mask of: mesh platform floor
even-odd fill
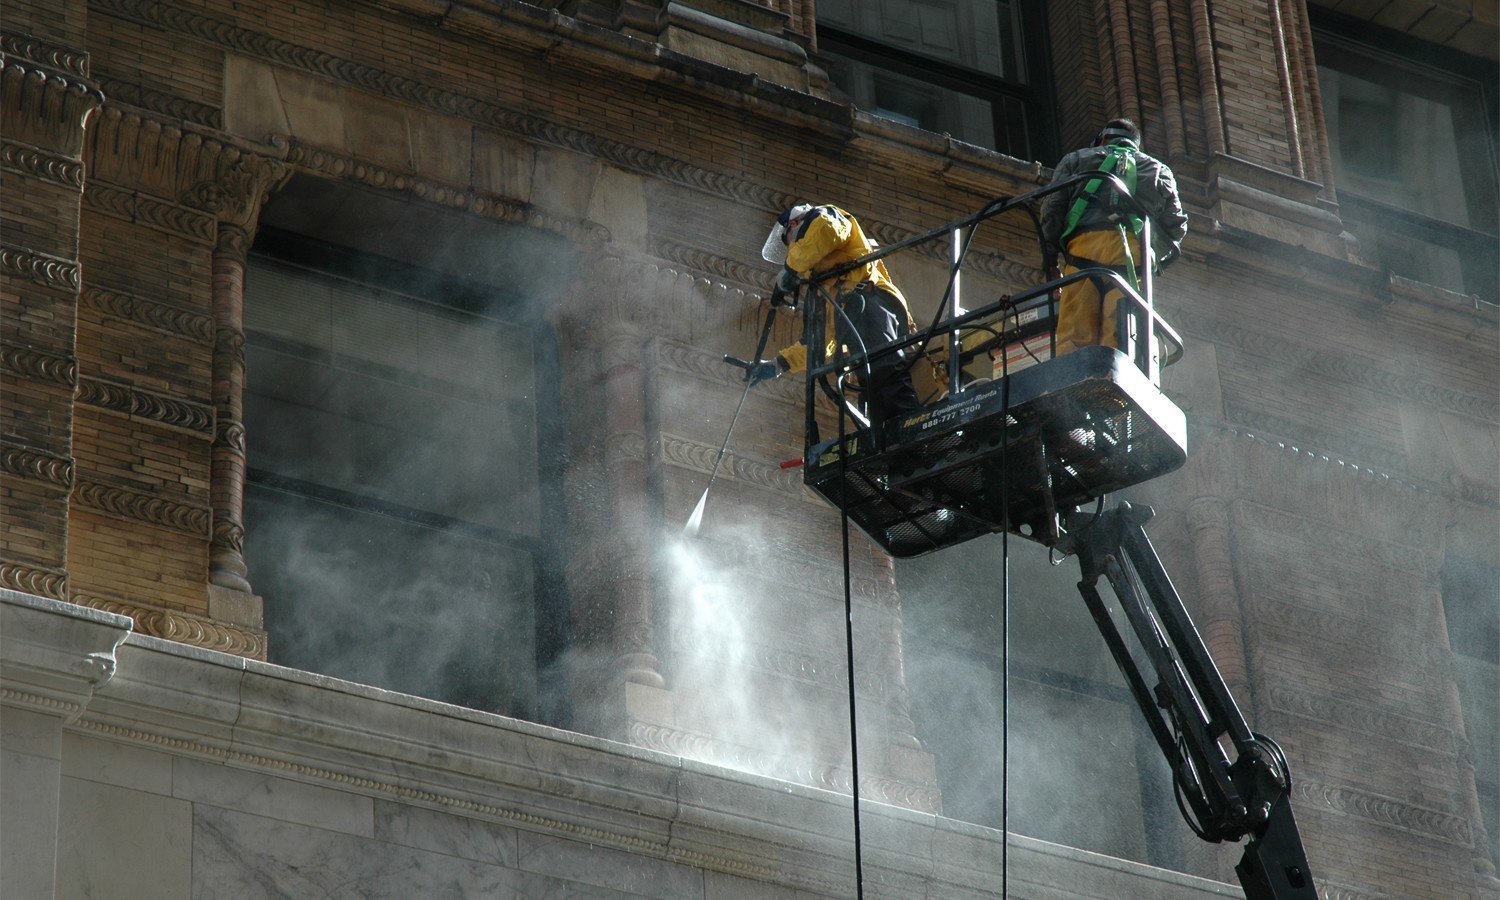
[[[849,436],[845,443],[854,450],[842,465],[837,439],[808,449],[804,481],[837,507],[846,503],[851,520],[892,555],[905,559],[1001,530],[1050,544],[1057,511],[1088,504],[1102,495],[1164,475],[1186,462],[1185,415],[1121,354],[1106,347],[1089,347],[960,393],[889,424],[885,451],[875,454],[866,439]]]

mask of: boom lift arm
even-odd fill
[[[1170,767],[1179,808],[1197,836],[1209,842],[1249,840],[1236,871],[1248,900],[1316,900],[1317,895],[1290,803],[1291,778],[1285,755],[1273,740],[1250,730],[1143,529],[1153,510],[1123,502],[1104,510],[1106,494],[1170,473],[1186,461],[1186,416],[1159,388],[1160,370],[1182,354],[1182,342],[1152,304],[1152,265],[1143,266],[1138,287],[1106,267],[1093,266],[999,299],[973,312],[944,315],[963,254],[959,251],[937,318],[927,330],[893,343],[822,357],[824,303],[814,300],[805,307],[804,339],[809,349],[804,480],[896,558],[916,556],[990,533],[1009,531],[1079,559],[1082,577],[1078,588]],[[950,362],[947,396],[877,428],[861,420],[857,433],[819,441],[813,412],[816,386],[846,410],[852,407],[842,392],[849,374],[868,370],[870,358],[907,348],[919,357],[936,350]],[[1093,345],[1013,371],[1000,365],[989,379],[960,384],[958,365],[984,353],[1051,339],[1058,315],[1054,291],[1083,278],[1119,292],[1122,307],[1115,349]],[[1150,216],[1112,174],[1088,173],[1019,196],[997,199],[976,213],[803,279],[812,286],[914,245],[977,227],[982,221],[1012,210],[1027,210],[1041,236],[1033,202],[1088,179],[1104,179],[1143,217],[1142,246],[1152,246]],[[1101,576],[1113,587],[1114,608],[1098,590]]]
[[[1154,510],[1122,502],[1108,511],[1070,513],[1065,522],[1071,528],[1056,549],[1077,553],[1082,575],[1078,588],[1173,772],[1174,789],[1182,814],[1199,837],[1212,842],[1250,838],[1236,871],[1248,900],[1316,900],[1317,896],[1290,803],[1291,780],[1286,758],[1274,740],[1250,731],[1143,528]],[[1102,575],[1109,583],[1138,648],[1134,653],[1097,584]],[[1157,683],[1150,689],[1140,658],[1144,656]]]

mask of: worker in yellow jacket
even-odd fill
[[[824,321],[834,323],[834,335],[826,338],[825,359],[831,359],[841,345],[846,355],[861,353],[912,334],[915,328],[906,301],[880,260],[859,267],[839,277],[814,283],[812,295],[825,297],[829,304]],[[764,259],[784,266],[778,278],[778,292],[790,293],[801,279],[873,252],[877,245],[864,234],[856,218],[836,206],[800,204],[780,214],[761,251]],[[862,365],[855,368],[871,423],[879,423],[919,406],[906,360],[910,349],[871,358],[868,374]],[[752,384],[808,368],[808,348],[803,342],[781,349],[774,360],[754,362],[748,375]]]

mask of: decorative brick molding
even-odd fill
[[[652,252],[663,259],[699,272],[726,279],[769,293],[773,286],[775,272],[769,265],[751,266],[740,261],[716,255],[706,251],[667,239],[655,239],[652,244]]]
[[[10,476],[42,482],[63,488],[71,487],[74,475],[74,463],[71,459],[20,446],[4,443],[0,447],[0,471]]]
[[[223,112],[218,108],[148,88],[138,84],[105,77],[100,79],[99,85],[111,105],[123,104],[136,107],[144,111],[210,129],[222,129],[224,124]]]
[[[80,295],[80,301],[83,305],[115,318],[160,333],[208,344],[213,340],[213,324],[210,316],[122,292],[94,286],[84,286]]]
[[[1451,729],[1341,697],[1335,697],[1289,686],[1274,679],[1267,679],[1269,683],[1262,691],[1271,710],[1315,722],[1320,727],[1334,726],[1378,739],[1390,739],[1421,750],[1448,755],[1457,755],[1461,742]]]
[[[19,376],[30,381],[46,383],[71,389],[77,385],[77,362],[75,358],[7,344],[0,344],[0,369],[9,374]]]
[[[1441,811],[1419,806],[1371,792],[1323,783],[1303,776],[1293,783],[1292,796],[1299,807],[1339,813],[1400,830],[1424,838],[1437,840],[1465,848],[1473,848],[1473,835],[1467,819]]]
[[[207,405],[168,397],[135,387],[85,377],[79,379],[76,398],[79,403],[157,422],[162,425],[187,431],[206,439],[212,437],[214,422],[213,409]]]
[[[9,140],[0,141],[0,168],[54,183],[81,192],[84,182],[84,165],[80,161],[25,144]]]
[[[80,594],[73,598],[74,602],[84,606],[131,617],[137,632],[186,644],[258,660],[266,660],[267,642],[266,633],[242,628],[175,610],[142,606],[122,600]]]
[[[44,287],[76,293],[81,283],[80,267],[77,261],[54,256],[10,245],[0,245],[0,272],[28,280]]]
[[[142,493],[87,480],[80,479],[74,490],[73,499],[81,505],[109,515],[205,538],[209,536],[210,511],[206,508],[173,502]]]
[[[0,49],[6,56],[13,57],[38,65],[56,69],[80,79],[88,79],[89,58],[88,54],[38,38],[29,34],[0,32]]]
[[[20,592],[62,601],[69,601],[69,577],[66,571],[10,561],[0,561],[0,587]]]
[[[716,478],[743,482],[772,490],[789,497],[818,503],[803,491],[800,470],[786,470],[765,461],[751,459],[726,451]],[[667,464],[706,474],[712,470],[719,448],[663,433],[659,439],[661,461]]]
[[[91,178],[84,192],[84,204],[88,209],[129,222],[144,225],[206,245],[213,241],[215,230],[215,217],[192,209],[155,199],[123,187],[111,185]]]

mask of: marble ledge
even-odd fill
[[[617,851],[650,866],[687,867],[720,878],[822,896],[849,896],[852,886],[852,827],[849,797],[582,735],[381,690],[133,633],[118,646],[116,675],[89,698],[80,718],[66,727],[68,748],[95,757],[92,772],[79,757],[79,774],[106,782],[127,777],[107,770],[135,764],[134,787],[248,821],[259,821],[273,809],[291,824],[340,840],[368,840],[399,809],[460,817],[484,831],[472,840],[528,834],[518,852],[545,846],[559,853],[581,845]],[[862,804],[867,884],[883,886],[880,895],[905,896],[913,889],[952,898],[992,896],[1000,873],[1001,834],[989,829],[867,801]],[[1237,895],[1229,886],[1013,835],[1009,841],[1010,877],[1018,884],[1087,886],[1078,896],[1151,896],[1180,900]],[[76,619],[82,633],[127,634],[127,623],[107,614],[63,604],[39,610],[29,601],[19,605],[24,617]],[[5,595],[0,612],[14,618],[17,602]]]

